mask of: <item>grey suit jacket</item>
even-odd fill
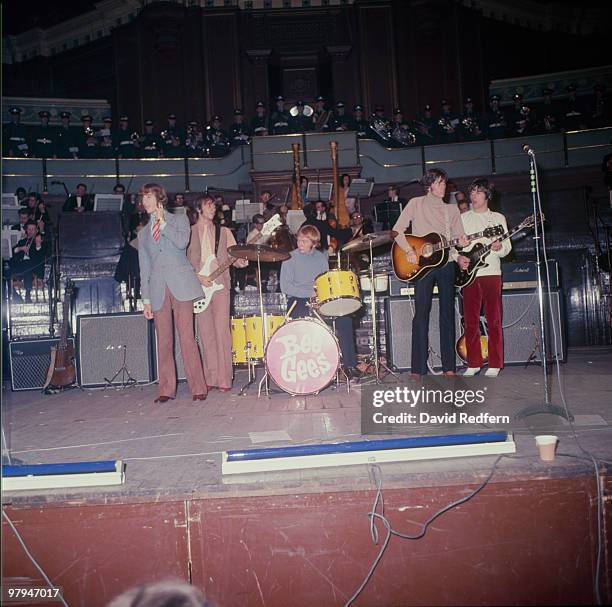
[[[165,217],[166,224],[162,230],[159,241],[154,240],[151,233],[151,223],[147,224],[138,234],[138,248],[141,282],[141,294],[143,300],[149,300],[153,311],[158,311],[163,307],[166,286],[178,301],[193,300],[202,297],[202,289],[192,266],[189,262],[186,255],[186,250],[191,234],[189,222],[185,214],[177,213],[173,214],[166,212]]]

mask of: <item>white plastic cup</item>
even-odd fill
[[[536,444],[538,447],[541,460],[547,462],[554,461],[555,457],[555,452],[558,439],[557,435],[539,435],[535,437]]]

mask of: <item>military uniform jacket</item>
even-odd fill
[[[133,158],[137,156],[137,149],[134,142],[131,137],[133,131],[129,129],[117,129],[112,136],[113,146],[118,156],[126,158]]]
[[[306,116],[302,114],[295,115],[297,116],[292,116],[289,124],[291,133],[301,133],[311,131],[315,128],[311,118]]]
[[[251,133],[249,128],[247,124],[241,123],[233,123],[230,127],[229,131],[229,135],[230,139],[232,145],[243,145],[248,144]]]
[[[61,158],[72,158],[74,155],[78,155],[80,147],[79,144],[79,132],[76,128],[69,126],[66,128],[62,126],[58,126],[56,134],[56,143],[55,147],[57,156]]]
[[[286,134],[290,133],[290,125],[292,117],[288,111],[282,111],[276,110],[272,112],[270,119],[270,130],[272,134]]]
[[[24,157],[30,154],[28,142],[28,130],[24,125],[11,122],[4,125],[3,130],[3,144],[4,154],[19,157]]]
[[[53,156],[56,151],[55,144],[57,140],[57,134],[55,126],[41,125],[35,127],[32,133],[32,142],[31,149],[33,157],[44,158],[48,158]]]

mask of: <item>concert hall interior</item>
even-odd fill
[[[555,0],[218,0],[66,0],[61,3],[2,3],[2,604],[50,604],[94,607],[401,606],[612,604],[612,280],[612,66],[609,59],[612,7],[604,2]]]

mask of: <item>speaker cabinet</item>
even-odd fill
[[[152,323],[143,317],[142,312],[99,315],[83,315],[77,317],[78,363],[77,367],[79,384],[83,387],[97,387],[107,385],[106,379],[110,380],[124,365],[133,379],[140,383],[154,382],[152,347]],[[120,372],[112,384],[119,385],[124,382],[125,378]]]
[[[536,290],[502,292],[502,318],[504,341],[504,364],[524,364],[530,359],[541,361],[540,344],[539,304],[537,291]],[[390,362],[400,370],[409,370],[411,366],[411,348],[412,320],[414,316],[414,300],[410,297],[391,297],[386,301],[387,312],[388,350]],[[550,294],[551,307],[548,303],[548,297],[545,292],[545,323],[548,358],[564,361],[566,357],[565,325],[562,306],[562,292],[553,290]],[[429,331],[430,363],[434,368],[441,368],[441,361],[439,353],[439,312],[438,297],[433,297]],[[459,296],[456,298],[456,338],[461,335]],[[555,349],[553,325],[557,336]],[[457,365],[460,366],[464,363],[457,357]]]
[[[411,370],[412,322],[414,315],[414,299],[410,297],[389,297],[386,302],[386,312],[388,337],[387,339],[389,359],[392,365],[401,370]],[[430,350],[429,363],[434,369],[441,369],[439,317],[439,302],[437,296],[433,296],[429,329],[429,346]],[[460,315],[456,311],[455,318],[455,325],[457,340],[461,333]],[[461,365],[461,360],[456,356],[457,365]],[[459,309],[456,304],[455,309]]]
[[[534,360],[541,361],[540,343],[540,326],[539,303],[537,291],[532,290],[520,292],[504,292],[502,296],[503,312],[502,320],[504,340],[504,354],[505,364],[525,364],[533,354]],[[545,326],[548,358],[564,361],[566,357],[565,325],[562,304],[562,295],[560,291],[550,291],[550,298],[551,306],[548,305],[548,294],[544,292]],[[557,335],[556,348],[554,337],[553,326]]]
[[[11,377],[11,385],[13,391],[33,390],[42,389],[45,383],[51,360],[51,347],[58,345],[59,339],[46,339],[13,341],[9,343],[9,354]],[[69,341],[74,348],[74,339],[69,337]]]

